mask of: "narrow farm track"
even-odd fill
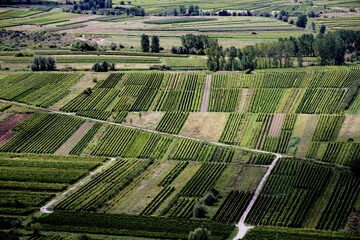
[[[112,158],[104,164],[93,171],[86,177],[73,185],[73,186],[64,192],[57,196],[44,206],[40,208],[40,212],[42,213],[49,214],[53,213],[53,212],[52,208],[61,200],[65,197],[72,192],[73,192],[91,180],[94,175],[101,172],[101,171],[109,166],[115,161],[116,161],[116,158]]]
[[[212,75],[208,75],[210,74],[206,75],[206,79],[204,89],[202,100],[202,102],[200,112],[207,112],[208,107],[209,103],[210,94],[211,86],[211,79]]]
[[[278,159],[284,157],[280,154],[276,154],[275,153],[276,157],[268,168],[267,172],[265,174],[259,184],[250,202],[242,216],[236,226],[237,226],[239,230],[237,235],[236,236],[233,240],[235,240],[242,239],[245,235],[248,230],[254,227],[252,226],[246,226],[245,223],[246,218],[249,213],[254,205],[262,189],[265,182],[269,176],[271,172],[275,166]]]

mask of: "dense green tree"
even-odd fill
[[[115,49],[116,51],[117,45],[116,44],[112,42],[110,45],[110,49],[114,51]]]
[[[115,69],[115,63],[110,63],[106,61],[101,62],[103,63],[95,63],[92,68],[93,71],[98,72],[103,72],[114,71]]]
[[[350,166],[350,168],[353,174],[359,177],[360,177],[360,158],[355,158],[351,161]]]
[[[74,51],[83,51],[81,52],[90,51],[95,51],[99,48],[98,47],[97,43],[91,43],[84,41],[77,41],[74,45],[73,43],[71,50]]]
[[[151,42],[151,52],[154,53],[159,53],[160,51],[160,42],[158,37],[157,36],[153,36]]]
[[[345,61],[344,56],[346,48],[345,49],[345,44],[344,42],[336,32],[329,32],[325,34],[319,34],[316,39],[315,42],[315,50],[316,54],[320,59],[320,64],[323,65],[340,65],[344,63]]]
[[[321,25],[319,31],[321,34],[324,34],[326,30],[326,26],[325,25]]]
[[[297,18],[296,25],[297,27],[306,28],[307,23],[308,19],[307,21],[307,16],[305,15],[301,15]]]
[[[210,47],[206,51],[208,56],[207,65],[208,69],[212,71],[217,71],[224,70],[226,61],[225,58],[225,52],[223,51],[223,47],[219,45],[218,45]]]
[[[193,208],[193,218],[205,218],[206,216],[207,210],[203,203],[197,202],[196,202]]]
[[[313,22],[311,22],[311,29],[314,31],[316,31],[316,24]]]
[[[46,57],[42,56],[34,55],[33,59],[30,62],[30,67],[32,71],[52,71],[56,69],[56,62],[55,58],[51,57]]]
[[[191,231],[188,237],[188,240],[210,240],[211,238],[211,232],[206,229],[202,227],[195,229],[192,233]]]
[[[179,7],[180,15],[185,15],[186,13],[186,7],[183,5],[182,5]]]
[[[188,9],[188,14],[189,16],[193,15],[194,11],[195,13],[195,9],[194,5],[190,5]]]
[[[144,34],[142,34],[141,39],[141,46],[142,52],[149,52],[150,48],[150,41],[148,36]]]
[[[204,199],[204,203],[208,206],[213,206],[216,202],[217,204],[218,200],[216,196],[215,197],[213,193],[209,193],[205,195]]]
[[[303,34],[298,38],[297,43],[298,48],[302,55],[303,56],[314,56],[314,45],[315,39],[313,34]]]

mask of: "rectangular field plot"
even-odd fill
[[[100,165],[106,159],[96,158],[81,158],[61,157],[46,155],[39,156],[35,155],[9,154],[0,154],[0,192],[2,199],[0,206],[0,213],[8,215],[27,215],[37,210],[48,201],[55,196],[55,193],[62,191],[77,180],[87,174],[89,170],[93,169]]]
[[[138,175],[147,168],[151,163],[147,160],[125,159],[119,159],[112,164],[98,175],[91,181],[87,183],[58,203],[55,207],[55,209],[70,210],[95,210],[100,207],[102,207],[107,200],[126,186]]]
[[[171,58],[165,58],[164,61],[166,65],[170,66],[171,69],[178,70],[206,70],[206,59],[191,59],[187,58],[181,59],[175,58],[177,59]]]
[[[18,134],[8,142],[0,148],[0,152],[13,152],[36,153],[54,153],[61,145],[65,141],[75,132],[77,128],[81,126],[84,122],[84,120],[78,118],[61,115],[39,113],[35,113],[28,119],[17,126],[14,130],[18,132]]]
[[[110,116],[112,112],[141,111],[147,111],[149,108],[158,91],[163,80],[164,74],[160,73],[120,73],[118,74],[112,74],[105,80],[100,82],[96,85],[91,93],[86,94],[82,93],[61,108],[62,111],[75,112],[80,115],[98,119],[105,120]]]
[[[140,130],[122,127],[109,126],[106,131],[101,141],[92,153],[93,155],[104,156],[112,156],[132,158],[148,158],[161,159],[169,147],[173,140],[171,137],[164,136],[152,133],[145,132]]]
[[[75,213],[77,212],[56,211],[56,212],[38,220],[43,227],[43,229],[55,231],[79,232],[83,232],[99,234],[124,235],[129,235],[139,237],[146,237],[172,239],[186,239],[190,232],[199,227],[199,225],[211,230],[213,240],[221,240],[226,239],[234,227],[233,225],[212,222],[208,220],[173,219],[169,218],[164,218],[144,216],[136,216],[120,214],[108,214],[81,212]]]
[[[168,76],[168,79],[165,87],[160,91],[154,106],[154,111],[182,111],[189,112],[200,111],[200,110],[205,82],[205,74],[192,74],[172,74]]]
[[[295,159],[281,159],[277,164],[273,171],[265,183],[260,195],[245,221],[250,224],[263,225],[269,225],[289,227],[302,227],[306,224],[307,227],[330,230],[339,230],[344,228],[347,221],[347,217],[350,212],[360,188],[359,179],[345,172],[341,172],[337,170],[316,164]],[[317,206],[318,212],[312,211],[316,204],[321,204]],[[331,183],[330,179],[335,179],[335,183]],[[330,183],[335,185],[329,189]]]
[[[0,98],[8,100],[21,102],[47,108],[66,96],[70,92],[69,88],[77,82],[83,74],[79,73],[75,74],[61,73],[27,73],[23,74],[12,74],[2,79],[2,83],[0,87]]]

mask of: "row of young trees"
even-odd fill
[[[156,36],[152,36],[151,41],[151,43],[148,35],[143,34],[141,37],[141,48],[142,52],[146,52],[159,53],[161,49],[160,45],[160,41],[158,37]]]
[[[277,42],[265,43],[261,43],[247,46],[241,49],[237,49],[234,47],[224,49],[221,45],[215,44],[206,50],[208,57],[208,69],[214,71],[225,70],[229,71],[262,68],[286,68],[294,66],[295,58],[299,67],[303,66],[303,56],[318,57],[321,65],[341,65],[345,63],[344,55],[354,53],[358,55],[360,52],[360,31],[351,31],[341,30],[339,31],[329,32],[324,34],[320,33],[315,36],[312,34],[305,34],[297,38],[290,37],[290,38],[281,39]]]

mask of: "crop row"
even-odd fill
[[[97,123],[94,124],[94,125],[85,135],[73,148],[70,152],[69,154],[74,155],[80,155],[85,148],[86,148],[89,143],[93,138],[98,131],[102,125],[103,124]]]
[[[357,197],[360,190],[360,183],[359,179],[350,174],[346,173],[342,173],[329,200],[318,224],[316,227],[318,229],[323,229],[327,230],[336,231],[344,228],[347,222],[349,214],[351,213],[354,202],[356,202]]]
[[[120,91],[119,89],[116,89],[101,88],[94,90],[90,95],[83,93],[80,94],[75,98],[67,104],[60,109],[63,111],[73,112],[78,111],[87,111],[91,110],[104,111],[113,100],[119,95]]]
[[[3,83],[0,87],[0,98],[32,104],[41,107],[48,107],[55,103],[61,99],[70,92],[68,88],[75,83],[81,78],[82,74],[54,73],[33,73],[35,74],[11,75],[3,79],[2,82]]]
[[[170,210],[168,214],[170,216],[168,217],[185,218],[191,218],[193,215],[193,210],[197,199],[195,198],[183,197],[179,197],[173,207]]]
[[[159,92],[154,108],[155,111],[179,111],[188,112],[199,111],[200,109],[204,86],[204,74],[171,74],[168,79],[165,89]]]
[[[215,87],[222,88],[339,88],[350,87],[352,83],[358,79],[360,75],[360,69],[358,66],[342,67],[335,66],[337,67],[314,67],[303,69],[274,69],[261,70],[256,74],[251,74],[247,75],[241,74],[214,74],[212,80],[216,82]]]
[[[97,119],[105,121],[111,116],[111,112],[110,111],[94,110],[81,110],[76,113],[77,115],[86,117],[90,118]]]
[[[173,187],[167,186],[163,188],[146,207],[142,210],[141,215],[150,215],[154,212],[155,212],[157,208],[161,205],[164,200],[170,196],[173,191],[175,191],[175,188]]]
[[[185,123],[189,115],[189,113],[183,112],[166,112],[159,123],[156,128],[157,131],[169,133],[174,134],[178,134]]]
[[[71,232],[83,232],[100,234],[123,235],[142,237],[173,239],[186,239],[190,231],[192,231],[200,226],[202,226],[211,231],[212,239],[217,240],[226,239],[229,234],[232,230],[233,226],[228,224],[216,223],[206,220],[200,220],[180,219],[156,217],[127,215],[123,214],[110,214],[79,212],[73,212],[57,211],[37,220],[46,230],[53,230]]]
[[[161,159],[169,147],[172,142],[172,138],[156,134],[151,134],[150,138],[149,139],[146,143],[144,147],[138,156],[140,158],[148,158]]]
[[[339,142],[339,141],[324,143],[322,142],[312,141],[310,145],[306,154],[306,157],[336,164],[348,166],[351,164],[351,160],[360,157],[360,143],[356,142]],[[320,148],[322,150],[320,153]]]
[[[246,240],[265,240],[263,239],[272,240],[297,240],[301,239],[312,240],[355,240],[359,239],[357,236],[351,233],[347,233],[344,231],[340,232],[328,231],[321,231],[306,229],[285,228],[279,227],[262,226],[258,226],[250,230],[243,239]]]
[[[187,166],[188,165],[188,161],[180,161],[182,162],[178,162],[172,170],[163,178],[159,184],[159,186],[163,186],[164,187],[170,185],[180,174]]]
[[[210,189],[220,176],[225,168],[226,168],[226,164],[212,163],[204,163],[200,168],[184,187],[181,191],[181,195],[183,196],[194,197],[200,197]]]
[[[270,165],[276,156],[269,154],[252,154],[248,162],[249,164],[262,165]]]
[[[320,117],[313,135],[312,141],[320,141],[318,142],[327,141],[334,141],[336,138],[345,119],[345,115],[320,115]]]
[[[218,147],[201,142],[186,139],[182,139],[180,143],[171,157],[171,159],[178,160],[189,160],[207,162],[231,162],[234,154],[234,150]]]
[[[327,183],[331,171],[329,168],[301,161],[296,161],[292,159],[282,159],[277,164],[272,173],[266,182],[259,197],[255,203],[254,207],[250,212],[246,220],[246,223],[266,225],[273,225],[289,227],[301,227],[310,209],[319,197]]]
[[[240,97],[240,89],[236,89],[232,88],[228,89],[218,88],[213,88],[213,86],[210,92],[209,107],[209,111],[212,112],[235,112],[238,105]]]
[[[226,222],[231,223],[239,221],[241,216],[245,210],[253,195],[251,192],[245,192],[231,191],[212,219],[216,221]]]
[[[183,58],[179,59],[171,58],[167,58],[163,60],[168,67],[169,65],[171,69],[182,70],[205,70],[206,68],[206,59],[197,59]]]
[[[18,134],[8,142],[0,148],[0,151],[7,152],[17,152],[40,153],[54,153],[67,138],[71,136],[73,132],[83,124],[83,120],[76,118],[62,115],[50,114],[44,114],[43,120],[38,122],[37,116],[29,118],[27,122],[31,126]],[[32,125],[31,122],[32,118],[36,124]]]
[[[124,75],[124,73],[111,73],[107,79],[96,85],[97,88],[114,88],[119,82],[123,77]]]
[[[164,77],[164,74],[160,73],[133,73],[128,75],[128,78],[125,80],[123,89],[121,91],[117,102],[113,110],[120,111],[146,111],[148,110],[156,95],[157,94]]]
[[[119,191],[132,181],[136,176],[148,166],[148,161],[138,160],[130,160],[120,159],[113,164],[102,172],[89,182],[84,185],[76,191],[58,203],[55,207],[55,209],[72,210],[95,210],[103,205],[108,199]]]

